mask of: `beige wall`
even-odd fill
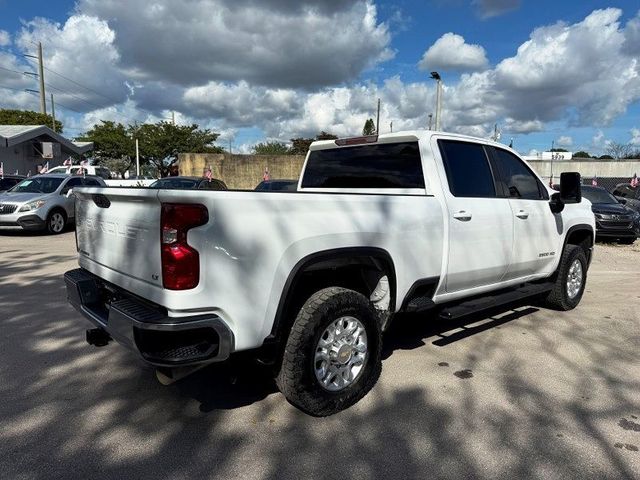
[[[284,155],[280,156],[262,155],[199,154],[198,154],[187,153],[179,155],[179,174],[189,176],[202,176],[205,168],[210,165],[214,177],[223,180],[230,189],[253,189],[262,181],[264,170],[268,168],[272,179],[297,179],[302,169],[305,157],[297,155]]]
[[[632,177],[634,173],[640,174],[640,160],[622,160],[618,161],[612,160],[599,161],[589,160],[579,161],[575,159],[571,161],[553,161],[553,171],[554,179],[559,179],[559,174],[563,172],[579,172],[582,177],[592,177],[597,176],[598,178],[615,177]],[[549,178],[552,167],[552,161],[544,160],[528,160],[529,165],[543,178]]]

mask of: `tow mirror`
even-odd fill
[[[581,175],[577,172],[563,172],[560,177],[560,200],[565,204],[581,203]]]

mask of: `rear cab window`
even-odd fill
[[[477,143],[463,141],[439,139],[438,144],[445,169],[450,192],[455,197],[493,198],[497,197],[492,169],[484,145]]]
[[[425,183],[418,141],[412,141],[376,144],[314,150],[310,151],[303,175],[301,187],[312,191],[329,189],[353,191],[365,193],[394,193],[425,194]]]

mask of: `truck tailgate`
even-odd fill
[[[80,265],[90,270],[95,270],[98,266],[109,272],[107,280],[122,286],[130,284],[129,280],[134,279],[162,288],[162,276],[160,236],[161,205],[158,199],[158,190],[121,188],[83,188],[73,192],[76,196],[76,231]]]

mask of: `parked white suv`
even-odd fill
[[[26,230],[45,230],[49,233],[54,234],[62,233],[67,223],[74,221],[75,212],[74,205],[75,198],[71,190],[79,186],[105,186],[104,180],[100,177],[90,176],[73,176],[48,173],[26,178],[9,190],[0,194],[0,226],[21,227]]]
[[[88,331],[88,342],[103,346],[112,338],[131,348],[170,377],[176,369],[225,360],[235,352],[251,350],[264,361],[273,363],[278,385],[288,400],[304,411],[317,416],[333,414],[357,402],[374,386],[381,371],[382,332],[398,312],[437,311],[443,318],[454,318],[526,297],[543,296],[554,309],[574,309],[583,295],[594,239],[594,219],[589,202],[581,202],[579,174],[562,174],[560,193],[553,193],[514,151],[498,143],[466,136],[427,131],[411,131],[374,136],[316,142],[311,145],[296,192],[277,192],[82,188],[77,193],[77,234],[80,268],[65,274],[69,302],[98,328]]]

